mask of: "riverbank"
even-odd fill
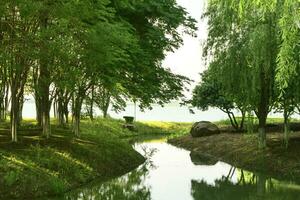
[[[193,138],[189,135],[187,135],[171,139],[168,142],[176,146],[201,154],[208,154],[221,161],[223,161],[239,168],[242,168],[254,172],[261,172],[273,177],[280,179],[292,180],[299,183],[300,173],[300,162],[299,158],[300,146],[300,132],[296,133],[292,133],[288,149],[284,149],[282,134],[280,133],[268,133],[267,148],[263,151],[258,150],[256,135],[226,133],[205,137]]]
[[[62,128],[52,125],[52,135],[50,139],[46,140],[42,137],[39,131],[36,127],[34,121],[27,121],[23,124],[18,138],[19,142],[15,144],[10,143],[10,136],[5,130],[9,125],[3,122],[0,127],[0,174],[1,178],[0,183],[1,190],[0,199],[25,198],[31,199],[36,197],[61,194],[72,189],[77,188],[93,180],[104,180],[121,175],[132,170],[144,162],[144,158],[132,148],[128,141],[129,138],[139,135],[160,134],[170,135],[175,129],[180,132],[182,125],[174,123],[136,123],[136,130],[132,132],[122,127],[124,121],[109,119],[98,119],[92,122],[86,120],[82,120],[81,129],[82,134],[80,139],[74,138],[70,128]]]

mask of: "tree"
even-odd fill
[[[275,102],[275,107],[279,112],[283,112],[284,124],[284,144],[287,149],[289,142],[289,133],[290,131],[289,122],[291,115],[298,112],[299,114],[299,103],[300,101],[299,96],[300,92],[299,90],[300,78],[298,74],[300,69],[300,58],[298,53],[300,49],[299,45],[295,50],[294,54],[293,55],[293,61],[296,65],[296,69],[297,74],[289,78],[289,83],[282,91],[281,87],[277,87],[277,94],[276,96],[277,98]]]
[[[99,107],[103,114],[104,119],[108,116],[108,110],[110,106],[111,106],[114,112],[118,112],[124,110],[126,106],[126,100],[130,99],[126,95],[124,88],[122,88],[119,84],[115,85],[111,85],[109,86],[104,83],[99,83],[95,88],[95,93],[94,100],[97,106]]]
[[[164,104],[175,98],[181,98],[187,78],[174,74],[167,68],[161,67],[161,62],[165,57],[166,52],[175,50],[182,44],[181,33],[194,34],[195,26],[195,20],[189,17],[187,12],[173,0],[162,1],[142,1],[76,0],[65,1],[61,0],[52,1],[48,0],[12,1],[4,0],[0,6],[0,43],[2,51],[0,53],[0,119],[4,119],[9,100],[11,107],[11,125],[12,141],[17,142],[17,128],[20,121],[25,89],[33,93],[36,102],[37,122],[42,128],[43,135],[47,138],[51,137],[50,120],[50,111],[53,101],[59,124],[64,126],[68,121],[69,105],[72,101],[73,128],[76,136],[80,136],[79,129],[81,110],[83,102],[88,102],[91,90],[91,109],[95,101],[106,114],[109,103],[117,110],[125,108],[125,99],[139,101],[142,108],[151,107],[152,103]],[[100,91],[100,95],[95,94],[95,90]]]
[[[267,12],[257,12],[256,5],[250,4],[245,5],[241,4],[231,3],[227,1],[210,1],[207,11],[206,16],[209,20],[209,37],[206,46],[206,50],[204,56],[218,61],[222,60],[223,65],[219,65],[215,71],[218,73],[221,80],[227,93],[232,94],[238,92],[243,95],[248,103],[248,109],[252,109],[256,114],[259,120],[259,148],[266,148],[266,135],[265,131],[266,121],[268,114],[272,108],[274,97],[275,73],[277,65],[276,60],[278,55],[279,45],[278,24],[276,23],[279,17],[277,10],[271,10]],[[240,6],[244,8],[242,15]]]
[[[37,27],[35,22],[36,8],[39,5],[34,1],[3,1],[3,8],[5,8],[1,14],[1,24],[5,24],[2,33],[3,40],[2,45],[4,52],[1,53],[3,57],[1,65],[7,70],[7,79],[10,88],[11,102],[10,116],[11,126],[12,141],[17,143],[17,132],[20,109],[20,104],[23,99],[24,89],[30,68],[34,61],[34,56],[36,52],[32,50],[36,41],[36,37]]]
[[[141,2],[131,1],[123,4],[112,0],[111,6],[116,9],[116,17],[109,23],[99,22],[91,25],[94,27],[87,37],[89,39],[84,49],[87,50],[83,55],[80,64],[89,66],[86,72],[80,71],[80,75],[88,75],[80,78],[82,84],[75,87],[77,91],[74,92],[73,110],[78,114],[74,114],[75,124],[75,132],[79,131],[78,124],[80,108],[87,91],[100,80],[103,82],[113,83],[108,85],[117,86],[123,88],[127,96],[140,102],[141,107],[151,107],[151,103],[156,103],[163,104],[175,98],[182,96],[184,85],[187,80],[185,77],[173,74],[170,70],[162,67],[160,63],[164,59],[166,51],[170,51],[181,46],[182,40],[177,29],[180,25],[184,25],[184,30],[192,34],[195,29],[194,20],[188,17],[184,9],[178,6],[175,1],[169,1],[158,3],[153,3],[153,1]],[[113,52],[109,56],[104,52]],[[81,96],[79,101],[75,99]],[[90,87],[80,87],[84,85]],[[120,32],[122,33],[120,38]],[[140,21],[135,20],[140,19]]]
[[[222,88],[222,84],[218,81],[218,77],[214,77],[214,73],[210,73],[208,70],[201,74],[202,79],[200,83],[195,87],[193,91],[193,95],[192,99],[188,103],[195,107],[196,107],[204,111],[211,107],[215,107],[227,114],[230,120],[232,127],[237,131],[242,131],[244,126],[245,114],[245,110],[241,107],[237,106],[235,102],[229,97],[224,93],[224,89]],[[240,110],[241,114],[242,114],[242,118],[240,122],[238,122],[234,114],[234,110]]]
[[[112,2],[119,16],[130,23],[135,30],[134,35],[139,38],[136,50],[130,52],[132,63],[128,66],[130,70],[126,73],[127,79],[120,80],[122,87],[126,89],[131,98],[139,102],[141,107],[151,107],[151,103],[163,104],[168,102],[172,99],[177,98],[182,96],[182,90],[187,79],[184,77],[173,74],[170,70],[162,67],[161,62],[165,57],[166,52],[176,50],[182,43],[182,39],[180,35],[179,26],[184,33],[194,35],[195,28],[195,20],[188,16],[188,13],[173,0],[161,1],[130,1],[122,2],[113,0]]]

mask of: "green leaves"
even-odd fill
[[[89,89],[93,86],[101,86],[113,99],[118,108],[124,106],[125,99],[133,99],[141,102],[142,107],[150,107],[155,102],[162,104],[183,96],[184,86],[189,80],[182,76],[174,74],[168,69],[162,67],[161,63],[168,51],[173,51],[182,45],[182,34],[186,33],[193,35],[196,29],[195,22],[182,7],[178,6],[175,0],[145,0],[141,1],[133,0],[118,1],[114,0],[19,0],[13,1],[3,0],[0,6],[0,43],[1,47],[0,62],[7,70],[11,83],[16,83],[15,93],[23,94],[25,86],[29,88],[28,91],[33,91],[36,99],[43,99],[50,108],[52,100],[56,98],[57,93],[73,95],[77,119],[83,101],[88,94]],[[67,97],[67,105],[69,101]]]
[[[234,102],[229,99],[224,92],[225,92],[224,87],[223,89],[222,84],[209,70],[202,73],[202,80],[200,84],[196,86],[194,90],[193,91],[193,97],[191,101],[189,103],[194,107],[196,107],[204,111],[211,107],[215,107],[226,112],[234,108]]]
[[[297,19],[300,15],[300,3],[298,2],[288,0],[284,2],[283,7],[282,15],[279,21],[279,26],[281,30],[281,38],[282,42],[279,53],[278,58],[278,65],[276,79],[281,90],[285,90],[289,85],[290,80],[295,76],[297,76],[297,66],[299,66],[299,60],[295,59],[296,54],[299,54],[299,49],[296,47],[300,45],[300,29],[297,25]]]

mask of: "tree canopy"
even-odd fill
[[[92,111],[94,103],[106,110],[111,101],[117,110],[123,108],[125,102],[130,100],[140,103],[141,107],[151,107],[152,103],[164,104],[175,98],[181,98],[185,83],[189,81],[186,77],[174,74],[161,64],[167,52],[173,51],[182,45],[182,34],[194,35],[196,29],[195,22],[184,9],[177,4],[175,0],[159,1],[141,1],[129,0],[125,1],[105,0],[46,0],[32,1],[19,0],[15,1],[3,1],[0,6],[0,51],[1,94],[0,99],[1,117],[3,121],[10,110],[12,140],[17,142],[17,131],[21,118],[24,96],[32,94],[36,102],[37,120],[42,129],[45,137],[51,137],[50,118],[50,109],[53,104],[60,125],[68,124],[68,117],[70,106],[72,112],[75,136],[79,136],[79,128],[82,105],[89,103]]]
[[[299,13],[300,6],[298,1],[265,1],[261,0],[255,1],[240,1],[210,0],[205,13],[203,17],[208,18],[208,38],[205,44],[203,56],[207,59],[209,75],[214,78],[207,79],[204,75],[202,82],[195,90],[193,99],[199,103],[209,95],[196,92],[206,89],[205,87],[213,80],[217,80],[218,84],[223,86],[213,93],[218,97],[211,96],[206,104],[213,107],[221,107],[220,102],[216,102],[220,96],[229,99],[232,105],[236,105],[244,111],[250,113],[254,112],[257,116],[259,121],[259,146],[263,148],[266,146],[266,138],[265,129],[267,116],[270,111],[278,108],[284,111],[285,123],[297,106],[297,101],[299,94],[296,90],[300,80],[298,76],[299,64],[299,48],[300,40]]]

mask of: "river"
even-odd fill
[[[51,200],[236,200],[252,200],[256,199],[289,200],[295,200],[300,199],[300,186],[291,182],[277,180],[271,177],[237,168],[223,162],[218,161],[214,163],[202,163],[191,159],[190,152],[176,147],[166,143],[166,139],[157,139],[135,143],[134,148],[149,159],[138,168],[127,174],[104,183],[94,183],[90,185],[68,193],[61,197],[55,198]]]

